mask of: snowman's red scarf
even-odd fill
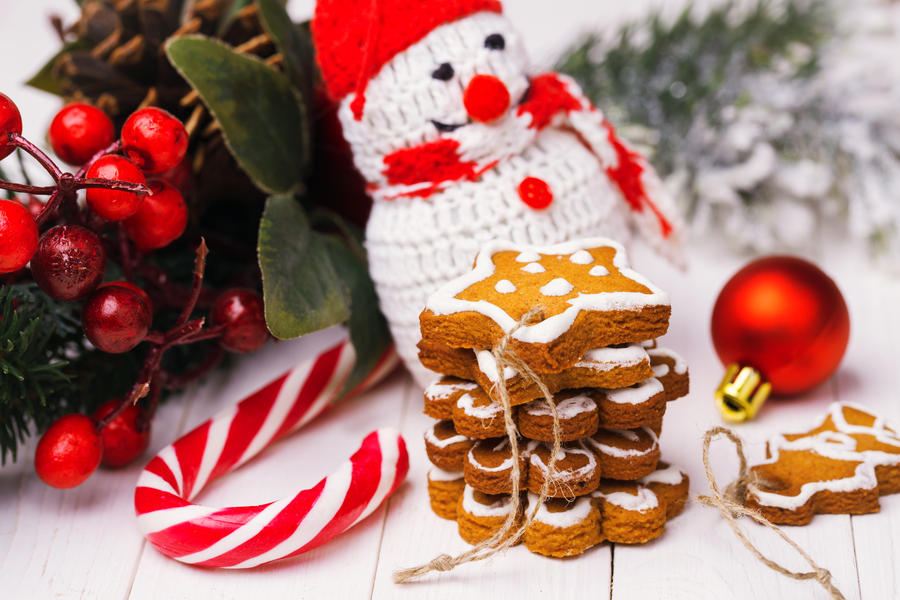
[[[370,192],[386,200],[408,197],[428,198],[458,182],[475,181],[502,161],[517,155],[535,140],[539,131],[553,124],[557,116],[575,111],[596,110],[572,94],[564,81],[553,72],[533,77],[528,96],[517,108],[517,117],[531,116],[526,125],[531,135],[520,136],[521,147],[505,147],[502,155],[481,161],[464,159],[460,151],[460,142],[451,138],[444,138],[414,147],[402,149],[388,155],[384,159],[387,186],[370,188]],[[603,124],[608,133],[608,139],[617,156],[617,164],[613,167],[605,167],[606,173],[619,189],[632,211],[641,212],[647,207],[658,219],[662,236],[667,237],[672,233],[673,226],[648,195],[642,178],[645,168],[643,158],[631,150],[618,138],[612,125],[604,119]],[[578,131],[573,130],[586,147],[592,148]]]

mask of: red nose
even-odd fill
[[[473,77],[464,91],[463,101],[468,114],[473,120],[486,123],[496,120],[506,113],[510,105],[510,94],[503,82],[495,76],[480,74]]]

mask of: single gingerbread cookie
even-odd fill
[[[443,420],[452,418],[452,410],[461,394],[474,391],[480,388],[476,383],[459,379],[454,377],[442,377],[424,389],[424,414],[435,419]]]
[[[506,424],[503,407],[500,402],[495,401],[479,387],[475,390],[460,394],[451,412],[455,428],[461,434],[477,439],[496,438],[506,436]],[[515,420],[516,407],[512,407],[512,415]]]
[[[660,454],[658,435],[650,427],[642,427],[632,430],[610,429],[601,429],[591,437],[585,440],[585,444],[596,452],[600,463],[600,468],[604,478],[620,480],[636,480],[648,475],[656,469]]]
[[[575,391],[568,391],[555,396],[554,401],[560,427],[560,436],[562,441],[572,441],[586,438],[596,433],[599,427],[599,417],[596,402],[588,395]],[[529,439],[552,442],[554,438],[553,416],[548,401],[539,399],[519,407],[516,414],[518,429],[523,436]]]
[[[545,373],[540,376],[542,382],[552,395],[566,389],[583,388],[621,388],[635,384],[653,375],[650,359],[646,350],[638,343],[616,346],[596,348],[587,351],[574,365],[557,373]],[[489,350],[474,350],[466,348],[452,348],[444,344],[423,340],[419,345],[419,358],[424,366],[439,373],[474,381],[499,400],[498,385],[501,379],[494,355]],[[543,397],[542,389],[530,378],[511,367],[505,367],[502,379],[512,406]]]
[[[672,401],[685,396],[689,393],[689,374],[687,364],[678,354],[666,348],[659,348],[655,347],[647,350],[652,365],[653,376],[660,380],[666,390],[666,401]]]
[[[661,423],[666,409],[667,395],[665,387],[657,378],[651,377],[638,384],[625,388],[613,390],[594,390],[588,393],[595,401],[598,408],[600,424],[604,427],[624,429],[631,429],[653,423]]]
[[[466,456],[473,443],[471,439],[456,432],[452,421],[446,420],[437,422],[425,432],[425,446],[427,455],[432,464],[446,471],[462,471]]]
[[[538,508],[533,520],[523,535],[523,543],[531,552],[552,557],[566,557],[580,554],[603,541],[602,531],[600,525],[600,511],[587,495],[570,501],[565,499],[548,499]],[[535,493],[528,493],[527,515],[532,513],[539,498]]]
[[[507,494],[492,495],[483,493],[469,486],[465,486],[457,507],[457,521],[460,537],[465,541],[474,545],[488,539],[501,530],[513,507],[511,496]],[[520,524],[522,509],[521,502],[510,532],[515,532]]]
[[[654,480],[652,473],[646,481],[624,482],[612,480],[603,480],[592,495],[593,499],[601,514],[600,520],[603,537],[611,542],[633,544],[644,543],[658,537],[663,532],[667,519],[679,513],[686,500],[689,490],[689,481],[687,475],[676,470],[667,468],[662,475]]]
[[[431,507],[434,513],[443,519],[455,520],[457,516],[457,508],[465,483],[462,471],[450,472],[435,467],[429,470],[427,477],[427,486]]]
[[[575,365],[589,349],[619,344],[638,342],[663,335],[666,331],[671,310],[668,295],[630,269],[622,245],[605,239],[590,239],[545,247],[520,246],[506,242],[491,242],[478,253],[473,271],[447,283],[430,296],[420,317],[421,337],[427,343],[436,342],[455,348],[492,349],[509,334],[509,349],[535,371],[541,373],[556,373]],[[519,323],[528,314],[527,323]]]
[[[808,432],[778,436],[768,443],[769,460],[751,468],[751,475],[756,481],[747,487],[746,505],[758,511],[767,519],[778,524],[801,525],[809,523],[816,513],[864,514],[879,511],[879,495],[900,492],[900,436],[882,420],[859,406],[849,403],[836,403],[831,406],[828,414],[820,424]]]

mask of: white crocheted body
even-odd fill
[[[559,77],[562,87],[576,99],[577,109],[569,109],[538,125],[538,113],[525,111],[531,85],[527,57],[519,36],[506,18],[496,13],[479,13],[439,27],[392,59],[368,82],[362,119],[356,121],[350,108],[354,94],[343,99],[339,112],[345,135],[353,150],[355,163],[371,186],[375,204],[366,231],[370,268],[382,309],[389,322],[401,357],[422,384],[437,377],[418,365],[416,343],[420,340],[418,318],[428,295],[445,282],[469,270],[482,243],[501,238],[519,243],[550,244],[582,237],[604,235],[626,243],[629,233],[626,204],[605,170],[616,163],[616,154],[609,142],[605,121],[569,79]],[[495,76],[509,92],[510,108],[503,116],[487,124],[469,117],[463,98],[466,86],[476,74]],[[518,192],[519,183],[531,176],[548,184],[553,201],[544,209],[529,208]],[[445,177],[446,169],[428,169],[434,164],[447,165],[447,155],[451,166],[471,169],[465,177]],[[401,168],[391,174],[388,166],[403,153]],[[487,39],[503,36],[502,49]],[[443,160],[428,162],[436,149]],[[438,67],[453,75],[439,78]]]
[[[595,157],[570,133],[549,128],[540,134],[536,142],[515,159],[503,162],[476,182],[463,182],[426,199],[410,198],[376,201],[366,231],[370,271],[375,282],[382,310],[388,319],[400,356],[422,385],[431,381],[437,376],[418,363],[416,345],[420,338],[418,317],[429,294],[446,282],[470,270],[479,248],[488,240],[503,239],[519,243],[550,244],[602,234],[622,241],[629,233],[620,208],[621,199]],[[546,210],[535,211],[522,202],[517,191],[518,183],[526,176],[542,177],[554,191],[554,201]]]

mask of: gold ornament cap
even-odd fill
[[[724,420],[731,423],[742,423],[753,419],[769,396],[771,391],[771,384],[763,379],[761,374],[758,370],[748,366],[742,366],[736,363],[732,363],[727,367],[726,372],[715,394],[715,402]]]

